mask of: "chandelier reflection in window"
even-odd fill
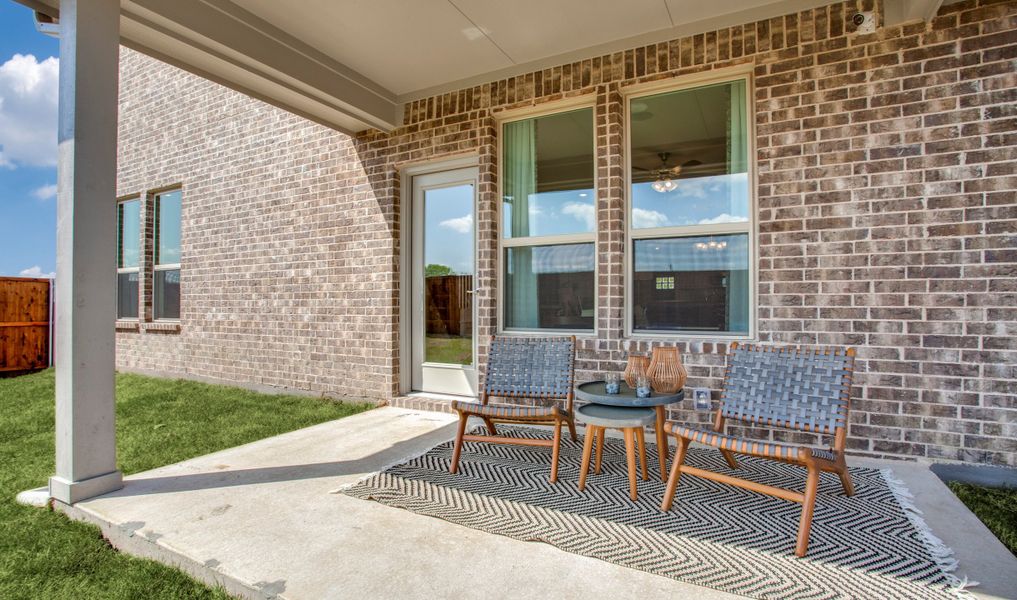
[[[695,248],[702,251],[719,250],[726,248],[728,242],[724,241],[717,241],[712,239],[708,242],[699,242],[695,244]]]
[[[661,160],[662,166],[654,172],[655,178],[651,185],[652,189],[660,193],[666,193],[674,190],[678,187],[675,181],[681,173],[681,166],[669,167],[667,165],[670,153],[666,152],[662,152],[657,155]]]

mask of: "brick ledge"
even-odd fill
[[[147,332],[150,331],[157,332],[178,333],[181,329],[181,324],[178,322],[148,322],[143,325],[142,329]]]

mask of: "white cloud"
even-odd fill
[[[471,213],[464,216],[446,220],[439,223],[440,227],[444,227],[463,234],[470,232],[473,226],[473,218]]]
[[[569,215],[585,223],[589,231],[594,231],[596,228],[596,214],[595,207],[591,204],[586,204],[574,202],[569,202],[564,205],[560,211],[564,214]]]
[[[636,208],[632,208],[632,226],[635,228],[643,228],[662,227],[670,224],[668,217],[662,213],[658,211]]]
[[[40,62],[32,55],[16,54],[0,66],[0,166],[13,168],[19,165],[42,166],[54,166],[57,160],[57,133],[58,59],[51,57]]]
[[[55,197],[57,193],[57,184],[47,184],[33,190],[32,195],[39,200],[48,200]]]
[[[19,272],[19,276],[23,277],[38,278],[55,278],[55,272],[45,273],[42,270],[40,266],[36,265]]]
[[[733,223],[746,222],[748,218],[731,215],[726,213],[722,213],[716,217],[699,220],[698,225],[703,225],[727,223]]]

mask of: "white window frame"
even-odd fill
[[[180,192],[181,200],[180,226],[181,230],[180,251],[182,255],[183,235],[183,198],[182,187],[175,186],[150,193],[153,204],[151,213],[152,217],[152,280],[151,285],[152,307],[152,321],[174,323],[179,322],[180,318],[156,317],[156,302],[155,279],[157,274],[161,271],[181,270],[181,263],[160,264],[157,262],[159,233],[160,226],[159,209],[160,197],[165,194]]]
[[[630,86],[621,90],[624,99],[625,215],[626,226],[624,258],[624,306],[625,336],[631,338],[662,339],[677,339],[693,341],[711,341],[719,339],[734,341],[752,341],[757,339],[758,283],[758,242],[756,144],[754,98],[753,66],[749,64],[668,80]],[[745,80],[749,191],[748,222],[653,228],[632,228],[632,211],[631,118],[631,102],[639,98],[711,85]],[[668,239],[723,234],[747,234],[749,254],[749,333],[691,331],[687,332],[659,330],[653,331],[634,330],[634,281],[635,241],[647,239]]]
[[[497,237],[498,241],[496,265],[497,273],[496,281],[498,293],[497,300],[497,331],[499,335],[539,336],[574,335],[578,337],[596,337],[598,330],[598,319],[600,303],[599,290],[599,257],[597,232],[599,228],[599,218],[594,231],[585,233],[507,238],[504,231],[503,154],[504,126],[508,123],[590,108],[593,127],[592,141],[594,162],[592,197],[596,215],[599,201],[597,168],[600,151],[597,143],[596,98],[589,95],[577,97],[503,112],[495,115],[498,133],[496,147],[498,181],[497,192]],[[594,288],[593,329],[505,328],[504,308],[505,304],[505,248],[569,245],[592,242],[594,249]]]
[[[116,203],[117,233],[117,251],[116,262],[118,278],[117,305],[117,321],[139,321],[143,310],[143,303],[141,297],[143,286],[140,285],[141,263],[142,265],[141,255],[144,251],[142,240],[144,233],[144,219],[142,198],[138,196],[119,198]],[[137,241],[139,245],[138,250],[139,254],[138,265],[134,267],[121,267],[123,252],[123,223],[121,217],[122,208],[124,204],[137,201],[139,205],[139,229],[141,233]],[[138,314],[133,317],[124,317],[119,314],[119,274],[137,273],[139,278],[138,295]]]

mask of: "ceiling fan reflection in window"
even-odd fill
[[[661,159],[661,166],[655,169],[647,169],[642,167],[634,166],[635,169],[650,173],[654,179],[651,185],[652,189],[660,193],[666,193],[675,190],[678,186],[675,180],[678,179],[683,169],[698,166],[702,164],[700,161],[693,159],[686,162],[669,168],[668,163],[670,156],[670,152],[660,152],[656,155]]]

